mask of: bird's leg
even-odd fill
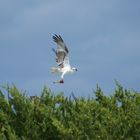
[[[61,76],[61,79],[58,81],[52,83],[58,83],[63,84],[64,83],[64,79],[63,81],[64,77],[65,73],[66,75],[66,71],[64,71]]]

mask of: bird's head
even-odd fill
[[[72,69],[72,72],[78,71],[77,70],[74,66]]]

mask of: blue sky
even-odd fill
[[[56,93],[63,91],[66,96],[71,94],[72,91],[77,96],[87,96],[92,93],[93,89],[95,89],[97,84],[108,94],[111,94],[115,88],[115,80],[117,80],[126,88],[132,89],[140,91],[140,14],[140,1],[138,0],[80,0],[73,0],[69,1],[63,0],[55,1],[57,0],[26,0],[22,1],[16,0],[1,0],[0,3],[0,85],[9,84],[13,83],[22,90],[27,90],[28,94],[33,95],[39,95],[44,86],[45,85]],[[78,72],[72,75],[65,75],[65,85],[56,85],[51,83],[59,78],[59,76],[55,76],[50,73],[50,68],[56,65],[53,52],[52,53],[51,48],[56,46],[52,39],[52,34],[60,34],[69,48],[70,52],[70,59],[71,65],[78,68]]]

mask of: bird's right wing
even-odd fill
[[[68,49],[65,44],[61,36],[60,35],[57,35],[53,36],[54,43],[55,41],[57,44],[57,50],[53,49],[54,53],[55,51],[56,57],[56,61],[58,65],[58,66],[63,67],[65,67],[63,66],[69,64],[69,60],[68,53],[69,53]]]
[[[63,40],[61,36],[59,35],[54,35],[53,38],[54,42],[56,42],[58,47],[57,50],[57,52],[61,51],[65,51],[63,52],[68,53],[69,52],[67,47],[66,46],[66,45]]]

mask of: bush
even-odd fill
[[[123,139],[132,140],[140,140],[140,94],[137,92],[124,89],[121,85],[117,84],[117,88],[112,96],[105,96],[100,87],[97,86],[97,88],[95,91],[95,98],[81,98],[83,97],[76,98],[72,93],[71,97],[65,97],[62,93],[55,95],[49,90],[45,86],[42,92],[40,97],[35,96],[31,98],[21,91],[14,86],[11,87],[7,86],[0,90],[0,139],[5,140],[55,140],[105,140],[125,140]],[[6,95],[7,93],[8,97]]]

